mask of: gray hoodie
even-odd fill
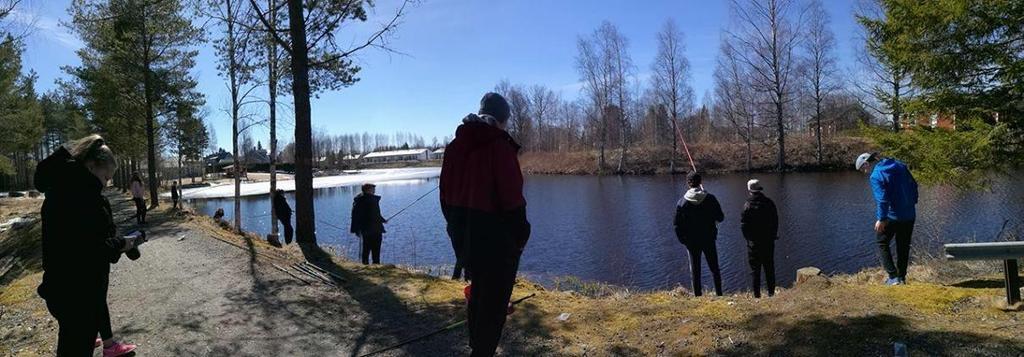
[[[707,197],[708,193],[700,188],[690,188],[684,195],[677,203],[677,206],[682,207],[686,200],[695,204],[700,205],[704,200]]]

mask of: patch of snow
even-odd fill
[[[402,184],[417,183],[422,180],[439,177],[440,173],[440,167],[424,168],[374,169],[362,170],[357,173],[336,176],[320,177],[314,178],[313,183],[314,189],[333,187],[356,186],[369,182],[379,185],[386,184]],[[229,184],[182,190],[182,199],[218,198],[233,197],[234,193],[234,184]],[[259,182],[257,183],[243,183],[240,188],[240,195],[244,196],[269,194],[270,182]],[[277,182],[277,188],[287,191],[295,191],[295,185],[294,180],[283,180]],[[170,197],[170,193],[164,193],[162,197]]]

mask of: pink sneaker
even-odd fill
[[[94,349],[97,348],[101,347],[103,342],[101,338],[97,337],[97,338],[94,345]]]
[[[127,344],[119,342],[116,342],[108,348],[103,348],[103,357],[116,357],[125,355],[134,351],[137,346],[132,344]]]

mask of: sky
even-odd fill
[[[356,60],[362,69],[359,82],[341,90],[321,93],[312,102],[312,127],[330,134],[414,132],[430,141],[452,135],[463,116],[478,109],[479,98],[503,79],[528,86],[545,85],[566,99],[577,98],[581,86],[575,63],[577,37],[590,35],[605,20],[613,22],[629,41],[628,49],[640,77],[647,74],[656,52],[655,35],[667,19],[674,19],[683,34],[691,70],[690,82],[699,104],[712,88],[714,67],[722,30],[728,26],[729,6],[726,0],[668,0],[646,1],[603,0],[528,0],[506,1],[484,0],[421,0],[410,8],[389,44],[401,55],[372,49],[361,52]],[[37,88],[42,92],[55,87],[55,80],[68,77],[61,67],[81,64],[75,52],[83,43],[60,22],[68,21],[69,0],[23,0],[12,19],[32,31],[25,41],[24,68],[38,72]],[[230,148],[230,117],[225,111],[230,100],[225,81],[217,72],[212,45],[201,46],[194,73],[206,98],[207,122],[212,124],[220,147]],[[853,66],[856,26],[853,16],[854,0],[824,0],[836,38],[839,63],[843,69]],[[378,0],[367,22],[350,24],[339,33],[342,41],[359,42],[393,15],[400,0]],[[290,97],[279,112],[279,143],[291,142],[294,127]],[[253,138],[267,144],[268,128],[254,126]]]

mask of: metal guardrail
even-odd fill
[[[967,243],[945,244],[946,258],[952,260],[995,260],[1016,259],[1024,256],[1024,242],[991,242],[989,243]]]
[[[1024,242],[990,242],[986,243],[961,243],[944,245],[947,259],[952,260],[1004,260],[1004,278],[1008,305],[1012,305],[1021,301],[1019,269],[1017,259],[1024,256]]]

